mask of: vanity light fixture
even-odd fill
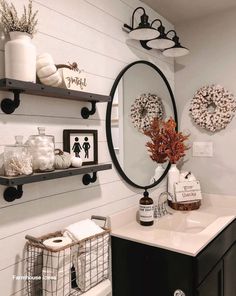
[[[134,10],[132,15],[131,26],[124,24],[124,28],[129,30],[129,37],[132,39],[139,40],[143,48],[148,50],[153,49],[157,49],[161,51],[164,56],[169,57],[178,57],[186,55],[189,53],[189,48],[184,47],[180,44],[179,39],[175,30],[170,30],[165,34],[165,28],[162,23],[160,19],[153,20],[151,24],[148,21],[149,18],[144,8],[143,7],[139,7]],[[134,19],[135,13],[139,10],[144,11],[140,18],[141,20],[138,26],[134,29]],[[155,22],[159,22],[160,24],[158,28],[154,28],[153,26]],[[174,36],[172,38],[168,37],[168,33],[174,33]]]
[[[144,40],[148,40],[156,38],[160,35],[159,31],[152,27],[148,21],[149,17],[146,13],[145,9],[143,7],[139,7],[135,9],[132,15],[132,22],[131,26],[124,24],[124,28],[126,28],[130,30],[129,35],[131,39],[140,40],[140,41]],[[134,26],[134,17],[135,13],[139,10],[141,10],[144,12],[143,13],[140,18],[140,19],[141,20],[139,24],[135,29]]]
[[[154,23],[158,21],[160,24],[160,26],[156,29],[158,30],[160,34],[157,38],[147,41],[146,44],[149,48],[157,49],[162,50],[168,48],[169,48],[175,45],[175,42],[169,38],[167,37],[167,33],[165,33],[165,28],[163,25],[161,20],[159,19],[155,19],[151,24],[152,27]]]
[[[183,56],[189,54],[189,49],[185,47],[182,46],[179,41],[179,37],[177,35],[175,30],[171,30],[167,32],[167,36],[170,32],[174,32],[174,37],[171,39],[174,41],[175,45],[169,48],[167,48],[162,52],[164,56],[169,57],[178,57]]]

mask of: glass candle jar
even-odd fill
[[[4,147],[4,167],[5,175],[11,177],[21,175],[29,175],[33,173],[32,162],[32,157],[29,150],[29,146],[24,144],[23,143],[23,136],[15,136],[16,143],[13,145],[8,145]]]
[[[55,149],[54,136],[48,135],[45,134],[45,128],[43,127],[38,127],[38,130],[39,134],[30,136],[28,141],[33,160],[33,171],[36,172],[44,172],[53,171],[54,169],[54,162],[55,156],[54,151]]]

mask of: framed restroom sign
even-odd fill
[[[70,153],[72,155],[76,157],[80,157],[82,160],[83,166],[86,165],[98,164],[98,145],[97,130],[63,130],[63,150]]]

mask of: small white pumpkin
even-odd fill
[[[53,59],[50,54],[46,53],[37,56],[36,68],[37,70],[37,75],[39,79],[41,82],[42,83],[46,85],[53,86],[57,87],[57,86],[61,85],[62,81],[62,78],[57,69],[54,63]]]
[[[82,165],[82,159],[79,157],[72,156],[71,161],[71,166],[74,167],[81,167]]]
[[[55,169],[66,169],[70,167],[72,163],[72,159],[71,154],[70,154],[59,149],[55,149],[55,156],[54,165]]]

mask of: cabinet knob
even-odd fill
[[[181,290],[179,289],[174,292],[174,296],[186,296],[186,294]]]

